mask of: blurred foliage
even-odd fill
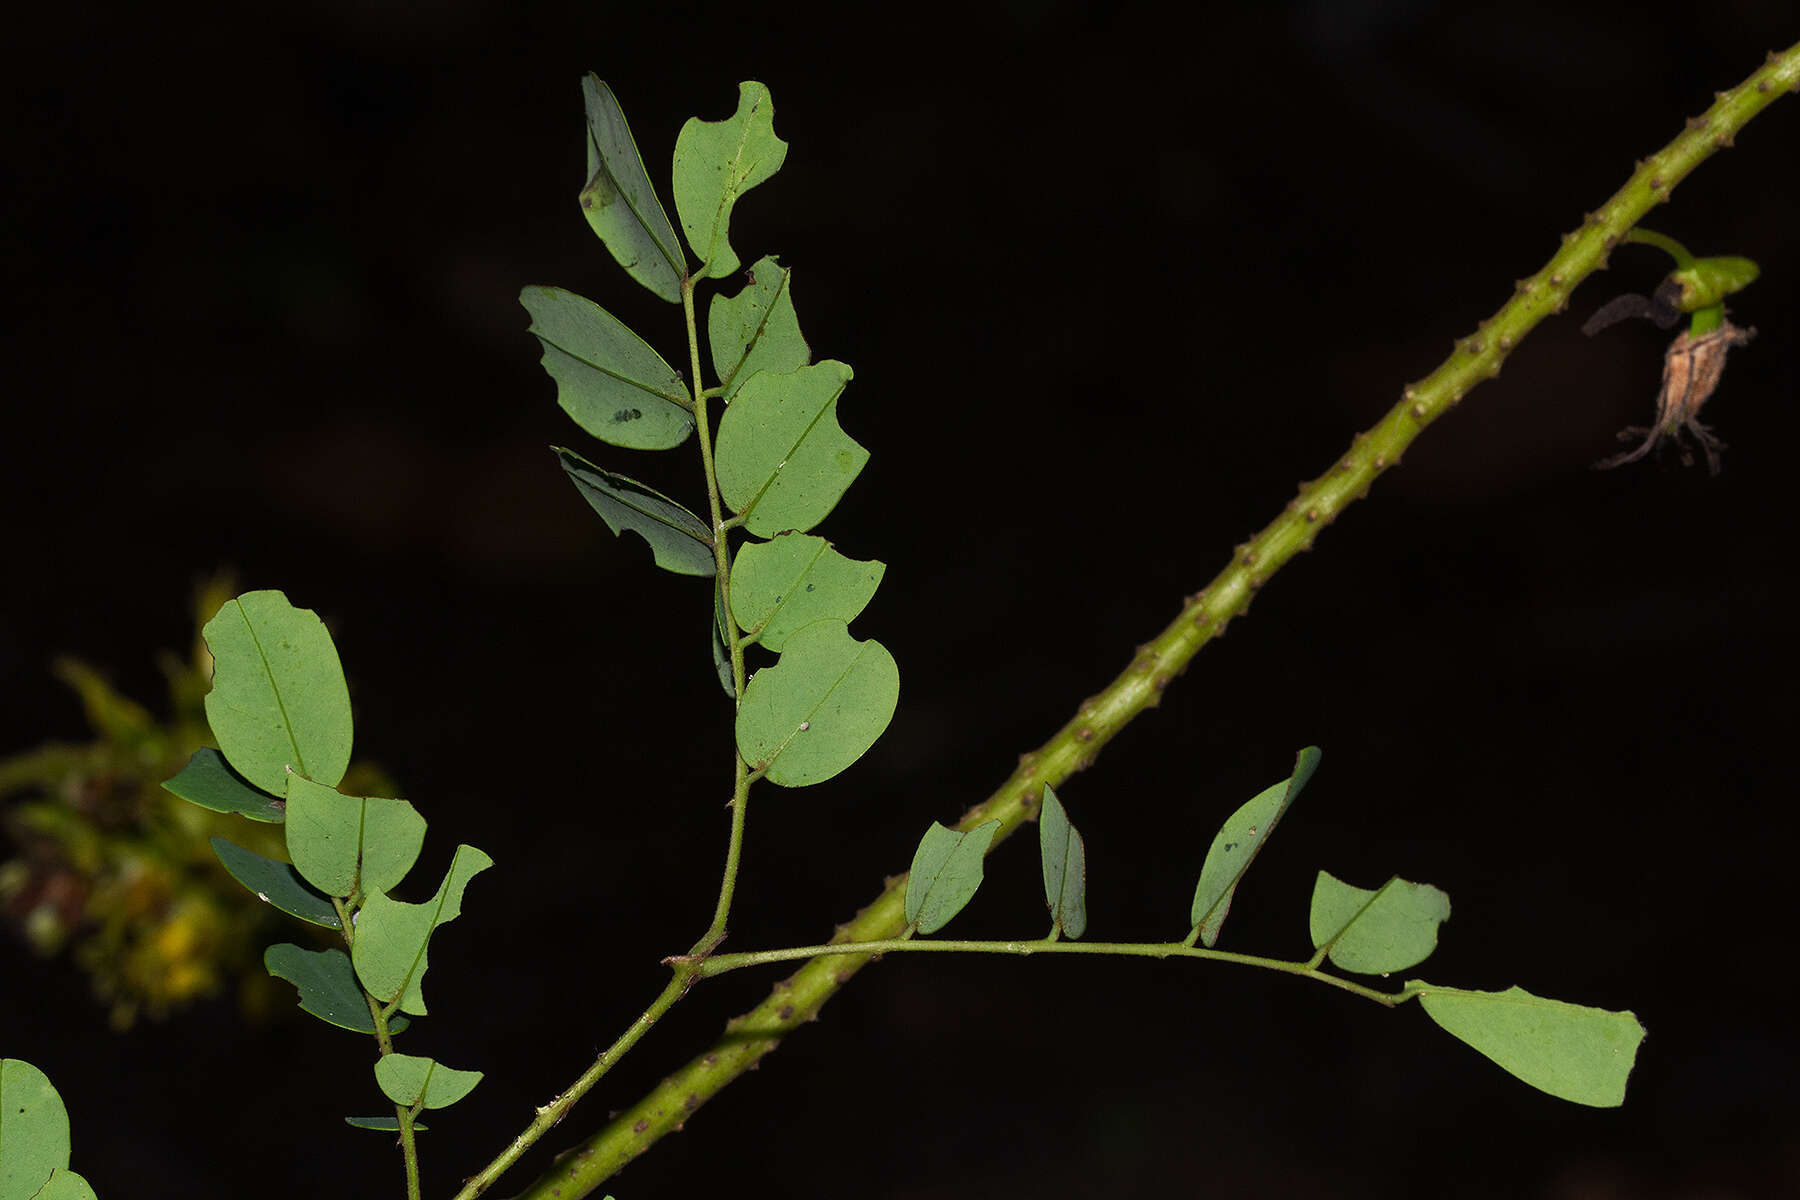
[[[212,658],[197,631],[237,590],[231,578],[207,580],[196,595],[194,640],[187,658],[165,650],[157,657],[168,684],[168,716],[164,721],[113,688],[99,670],[74,658],[57,658],[53,672],[80,697],[95,739],[85,744],[47,744],[0,763],[0,820],[15,855],[0,865],[0,909],[39,955],[49,957],[67,951],[88,975],[114,1029],[128,1029],[141,1014],[157,1020],[234,982],[244,1014],[254,1021],[291,1008],[261,964],[264,945],[273,936],[280,914],[254,900],[220,865],[207,840],[221,835],[266,857],[286,860],[283,828],[205,811],[168,793],[160,785],[180,770],[197,748],[213,746],[202,703],[211,684]],[[353,763],[343,784],[357,794],[396,795],[394,783],[377,767]]]

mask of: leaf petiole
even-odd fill
[[[1383,992],[1325,972],[1307,961],[1285,960],[1197,947],[1188,942],[1147,943],[1062,941],[1051,935],[1042,939],[1006,941],[898,938],[873,941],[833,943],[759,951],[713,955],[696,966],[699,977],[711,977],[747,967],[839,955],[869,955],[905,952],[992,954],[1026,957],[1041,954],[1074,954],[1146,958],[1189,958],[1255,967],[1301,977],[1343,990],[1390,1008],[1412,998],[1416,991]]]

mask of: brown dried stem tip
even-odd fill
[[[1719,474],[1719,453],[1726,445],[1698,420],[1701,408],[1717,388],[1730,346],[1747,343],[1755,336],[1755,328],[1739,328],[1726,319],[1715,329],[1696,337],[1686,330],[1675,336],[1666,353],[1654,427],[1631,426],[1619,432],[1619,440],[1645,439],[1637,448],[1594,464],[1596,469],[1609,469],[1642,458],[1665,437],[1678,448],[1683,466],[1692,465],[1693,457],[1681,434],[1691,434],[1706,456],[1710,474]]]

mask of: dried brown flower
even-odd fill
[[[1645,439],[1633,450],[1595,463],[1596,469],[1609,469],[1641,458],[1665,438],[1678,448],[1683,465],[1692,465],[1693,455],[1683,436],[1689,433],[1705,454],[1711,474],[1720,472],[1719,453],[1726,445],[1698,420],[1700,410],[1718,386],[1730,347],[1749,342],[1755,335],[1755,328],[1739,328],[1726,319],[1716,329],[1696,337],[1685,330],[1675,337],[1666,353],[1655,423],[1652,427],[1631,426],[1619,432],[1620,440]]]

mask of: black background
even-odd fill
[[[433,950],[432,1014],[416,1047],[489,1077],[425,1139],[427,1194],[447,1195],[629,1022],[709,917],[727,822],[729,712],[709,674],[704,586],[650,570],[642,544],[611,539],[555,469],[552,441],[697,500],[693,454],[641,455],[594,446],[559,413],[515,297],[523,283],[555,283],[596,298],[674,356],[680,319],[621,274],[580,217],[582,71],[612,82],[660,188],[682,120],[728,116],[741,78],[769,84],[788,165],[739,206],[733,241],[746,262],[779,251],[813,352],[855,366],[841,420],[874,457],[821,533],[890,570],[856,631],[893,649],[904,680],[895,724],[861,766],[820,788],[756,793],[730,949],[820,940],[906,864],[919,832],[987,794],[1308,479],[1491,312],[1650,153],[1795,33],[1788,4],[1739,0],[1665,19],[1628,4],[1341,2],[1190,7],[966,4],[950,11],[499,4],[324,3],[244,20],[63,5],[14,35],[6,176],[8,289],[0,754],[84,729],[46,665],[57,651],[104,663],[129,693],[156,696],[155,647],[183,644],[193,584],[222,565],[327,617],[353,681],[359,741],[433,821],[425,877],[467,840],[498,860]],[[1762,117],[1649,220],[1702,253],[1751,254],[1766,273],[1733,307],[1762,337],[1736,354],[1706,417],[1731,445],[1721,477],[1653,462],[1595,473],[1618,428],[1650,418],[1665,335],[1639,322],[1584,340],[1579,320],[1617,292],[1652,288],[1667,260],[1627,249],[1276,582],[1149,715],[1061,793],[1090,847],[1090,937],[1155,939],[1182,934],[1194,875],[1218,821],[1317,742],[1325,764],[1240,893],[1222,947],[1300,955],[1314,870],[1373,887],[1393,872],[1443,886],[1457,907],[1426,978],[1635,1010],[1651,1031],[1622,1110],[1582,1110],[1526,1089],[1427,1022],[1281,977],[1170,963],[891,958],[611,1187],[621,1197],[767,1190],[794,1197],[1063,1195],[1768,1196],[1800,1185],[1790,991],[1790,603],[1800,101]],[[373,1100],[367,1045],[310,1021],[250,1031],[224,1001],[115,1037],[70,966],[37,964],[5,945],[3,1051],[46,1068],[71,1104],[78,1167],[107,1195],[395,1195],[400,1170],[388,1141],[338,1124]],[[706,1042],[772,981],[749,971],[698,990],[529,1161],[537,1168]],[[1043,922],[1029,838],[999,852],[959,935],[1037,935]]]

